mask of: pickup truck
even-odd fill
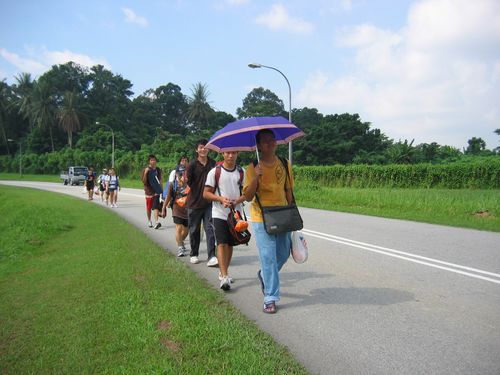
[[[68,168],[68,171],[61,172],[60,177],[62,180],[64,185],[78,185],[83,184],[87,176],[88,171],[87,167],[79,166],[72,166]]]

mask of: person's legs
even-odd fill
[[[206,236],[208,259],[210,259],[216,256],[215,247],[215,237],[212,222],[212,206],[210,205],[202,210],[203,217],[203,221],[204,229]]]
[[[190,245],[191,249],[190,256],[192,257],[200,255],[199,254],[200,236],[200,231],[201,221],[203,217],[203,209],[188,209],[188,221],[189,229]]]
[[[185,225],[181,225],[181,238],[182,244],[184,247],[184,242],[187,237],[189,233],[188,228],[189,227]]]
[[[278,270],[277,251],[277,235],[270,235],[265,231],[264,224],[259,222],[253,222],[252,227],[257,244],[261,266],[261,275],[264,282],[264,303],[279,301],[280,297],[279,268]]]
[[[291,247],[291,232],[287,232],[276,235],[277,242],[277,246],[276,250],[278,270],[280,271],[285,263],[286,263],[290,255]]]
[[[183,225],[179,224],[176,224],[176,241],[178,246],[183,246],[183,240],[182,236],[183,232]]]
[[[228,274],[228,270],[230,259],[231,257],[230,252],[232,252],[232,247],[227,244],[218,244],[217,247],[217,257],[219,264],[220,272],[222,276],[227,276]]]
[[[151,214],[153,199],[152,197],[146,197],[146,211],[147,217],[149,224],[151,221]],[[106,198],[106,203],[108,200],[108,195]]]

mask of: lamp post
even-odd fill
[[[22,144],[20,140],[19,145],[19,173],[22,178]],[[7,139],[8,142],[16,142],[15,140],[8,138],[10,139]]]
[[[106,127],[111,130],[112,136],[112,168],[114,168],[114,159],[115,161],[114,152],[115,147],[114,136],[114,132],[112,128],[109,125],[101,123],[96,121],[95,123],[96,125],[100,125]]]
[[[291,87],[288,79],[283,72],[274,67],[264,65],[256,63],[250,63],[252,64],[248,64],[248,67],[255,69],[256,68],[266,68],[274,70],[281,74],[284,78],[285,79],[288,86],[289,92],[289,121],[291,124],[292,120],[292,116],[291,111],[292,111],[291,98]],[[289,160],[292,165],[292,154],[293,146],[292,148],[292,143],[290,140],[289,145]]]

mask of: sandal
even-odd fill
[[[276,305],[274,301],[272,301],[270,302],[264,303],[263,310],[264,313],[271,314],[275,314],[277,310]]]

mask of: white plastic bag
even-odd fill
[[[300,264],[305,262],[308,258],[308,250],[307,243],[301,230],[292,232],[291,240],[292,244],[291,253],[292,257],[296,263]]]

